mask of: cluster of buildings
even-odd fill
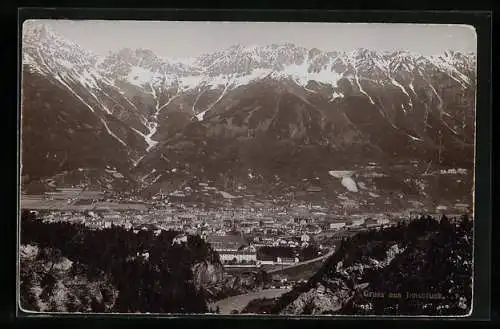
[[[240,264],[257,265],[257,249],[255,246],[248,244],[242,234],[228,234],[226,235],[211,235],[206,237],[205,239],[211,246],[214,250],[218,252],[220,259],[223,264],[234,264],[232,265]]]
[[[136,231],[143,230],[173,230],[201,236],[202,238],[217,237],[222,240],[233,232],[237,231],[250,238],[255,246],[285,246],[293,248],[302,248],[307,247],[310,240],[316,235],[358,228],[389,225],[391,221],[385,216],[373,217],[358,215],[351,215],[347,219],[337,216],[329,216],[323,213],[319,214],[312,209],[313,213],[302,212],[298,214],[277,208],[267,212],[257,212],[246,209],[222,209],[209,211],[201,209],[178,209],[170,207],[161,209],[138,210],[128,209],[123,210],[111,209],[87,210],[83,211],[75,210],[65,210],[51,211],[44,215],[44,220],[51,221],[62,221],[80,223],[92,229],[102,229],[119,226]],[[231,260],[234,258],[249,261],[255,261],[252,250],[228,250],[232,252],[240,251],[239,255],[232,253]]]
[[[441,174],[446,175],[453,175],[458,174],[463,175],[467,174],[467,169],[459,168],[456,169],[454,168],[450,169],[442,169],[438,172]]]
[[[299,262],[299,258],[292,255],[280,255],[280,253],[272,254],[258,253],[259,249],[262,245],[250,242],[245,239],[242,234],[233,233],[222,236],[216,235],[209,236],[205,239],[219,255],[221,262],[226,266],[246,266],[259,267],[263,265],[284,265],[293,264]]]
[[[103,192],[86,190],[80,187],[59,189],[41,196],[35,196],[32,202],[38,202],[42,199],[46,201],[64,203],[73,206],[67,209],[61,206],[50,208],[44,208],[43,220],[73,222],[80,223],[92,229],[105,229],[116,225],[135,232],[143,230],[153,231],[158,235],[161,231],[173,230],[202,237],[218,252],[223,263],[228,266],[254,266],[298,263],[299,259],[293,254],[280,254],[266,255],[258,252],[262,247],[276,247],[294,250],[308,247],[314,240],[319,241],[324,236],[335,236],[341,238],[356,230],[391,225],[396,222],[386,215],[360,214],[333,216],[332,211],[325,206],[301,201],[293,201],[286,205],[278,205],[263,201],[256,201],[251,204],[219,206],[214,209],[195,207],[188,207],[182,204],[170,205],[156,199],[147,204],[142,202],[141,207],[127,208]],[[357,204],[345,198],[342,204],[343,209],[355,208]],[[204,191],[213,191],[208,184],[200,183],[200,188]],[[308,189],[306,193],[317,193],[320,189],[313,186]],[[22,197],[27,204],[26,208],[37,209],[29,206],[30,195]],[[85,204],[100,204],[100,207],[84,207]],[[141,204],[138,199],[134,204]],[[189,193],[189,189],[182,192]],[[182,237],[177,239],[182,242]]]

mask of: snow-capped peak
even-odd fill
[[[467,84],[466,72],[475,62],[467,56],[450,50],[439,56],[426,57],[405,51],[381,52],[361,48],[348,52],[326,51],[315,48],[308,49],[289,42],[267,45],[248,45],[236,44],[226,49],[192,58],[178,59],[160,56],[147,49],[135,49],[125,48],[101,58],[80,48],[77,44],[64,40],[43,24],[25,24],[24,41],[25,54],[24,59],[26,63],[38,62],[39,69],[43,71],[52,66],[62,69],[76,68],[81,72],[92,69],[98,71],[109,80],[123,80],[147,88],[151,85],[180,84],[184,90],[196,88],[201,84],[226,85],[229,78],[238,79],[231,84],[238,86],[244,81],[250,81],[257,76],[290,77],[301,85],[311,80],[334,85],[346,73],[356,71],[359,76],[370,75],[378,71],[380,77],[390,78],[400,71],[412,72],[416,66],[430,65],[448,73],[463,84]]]

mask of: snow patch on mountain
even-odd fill
[[[150,122],[148,127],[150,131],[148,134],[145,134],[136,129],[132,127],[131,128],[134,132],[143,138],[147,144],[146,152],[148,152],[159,143],[151,138],[156,132],[157,127],[157,123],[153,122]]]
[[[328,172],[330,175],[336,178],[341,178],[339,179],[346,177],[350,177],[356,172],[354,171],[349,171],[343,170],[339,171],[337,170],[333,170]]]
[[[79,100],[91,110],[91,112],[95,112],[95,110],[77,93],[59,76],[55,76],[56,80],[58,81],[64,86]]]
[[[132,67],[129,73],[126,78],[126,81],[139,87],[143,87],[148,84],[152,82],[153,80],[157,80],[162,79],[160,75],[153,72],[137,66],[132,66]]]
[[[208,108],[196,115],[197,119],[200,121],[202,121],[203,120],[206,113],[210,110],[223,98],[226,93],[228,89],[229,83],[227,80],[223,90],[220,95]]]
[[[403,93],[408,97],[409,101],[409,105],[412,106],[412,101],[410,96],[406,90],[403,85],[402,85],[393,78],[391,78],[391,80],[392,84],[393,84],[402,90]]]
[[[455,60],[450,52],[445,52],[444,56],[440,55],[441,56],[430,56],[433,63],[445,72],[453,79],[459,83],[463,86],[472,84],[467,76],[458,70],[457,71]]]
[[[232,83],[232,87],[235,88],[240,86],[247,85],[252,82],[256,80],[261,79],[265,77],[270,75],[273,71],[266,69],[253,69],[249,74],[245,75],[241,75],[233,78]]]
[[[413,136],[409,134],[408,135],[409,138],[410,136],[411,140],[416,141],[422,142],[424,141],[420,138]]]
[[[348,191],[353,192],[358,192],[358,188],[355,181],[350,177],[343,177],[341,181],[341,183]]]
[[[66,60],[62,59],[59,62],[59,64],[66,68],[66,69],[70,70],[74,68],[75,66],[74,64]]]
[[[198,87],[204,80],[204,76],[200,75],[195,75],[193,76],[185,76],[180,79],[180,84],[182,89],[185,90],[193,89]]]
[[[144,159],[145,155],[142,156],[137,159],[133,161],[133,167],[137,167],[140,162]]]
[[[415,96],[418,96],[416,92],[415,91],[413,84],[414,83],[410,83],[409,86],[409,87]]]
[[[293,64],[285,67],[282,74],[286,76],[292,77],[298,84],[305,87],[310,80],[315,81],[323,83],[332,85],[333,87],[337,87],[337,83],[343,76],[334,71],[326,69],[322,69],[318,71],[314,72],[310,72],[310,63],[304,61],[301,65]]]
[[[333,101],[335,99],[340,98],[344,98],[344,94],[336,91],[334,91],[332,95],[332,96],[329,101]]]
[[[127,146],[127,144],[115,134],[111,131],[108,125],[104,119],[100,118],[101,123],[103,124],[106,130],[110,136],[111,136],[120,143],[125,146]]]
[[[341,183],[348,191],[353,192],[358,192],[358,187],[356,183],[352,177],[353,176],[355,172],[353,171],[329,171],[328,173],[333,177],[337,178],[341,180]]]
[[[367,96],[371,104],[375,104],[375,103],[371,97],[362,87],[360,83],[360,81],[357,70],[355,72],[355,79],[356,83],[358,86],[360,92],[366,96]]]

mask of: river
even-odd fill
[[[209,306],[214,309],[219,307],[220,313],[226,315],[230,314],[234,310],[240,312],[247,306],[249,302],[255,299],[266,298],[276,298],[291,290],[289,289],[265,289],[245,294],[230,297],[216,302]]]

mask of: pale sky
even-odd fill
[[[102,21],[38,20],[49,26],[58,34],[97,54],[105,55],[110,51],[114,51],[124,48],[142,48],[149,49],[161,56],[170,57],[194,57],[204,53],[208,53],[227,48],[235,44],[250,45],[266,45],[276,43],[290,42],[308,48],[316,48],[326,51],[351,51],[358,48],[364,48],[380,51],[404,50],[423,55],[436,55],[448,50],[476,53],[476,35],[473,27],[465,25],[443,25],[375,23],[299,23],[277,22],[216,22],[132,21]]]

